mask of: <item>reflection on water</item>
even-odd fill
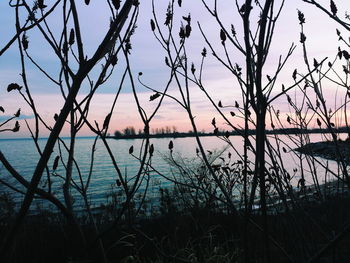
[[[91,182],[89,189],[89,198],[95,206],[105,202],[107,195],[111,190],[111,186],[116,184],[117,177],[117,173],[102,141],[98,139],[94,155],[94,159]],[[4,140],[0,140],[0,148],[3,153],[16,170],[29,181],[35,169],[39,156],[32,139],[14,139]],[[134,154],[137,156],[142,146],[142,139],[127,140],[123,139],[116,140],[112,139],[107,139],[119,168],[123,175],[131,178],[137,174],[140,164],[138,160],[129,154],[130,145],[134,147]],[[78,138],[76,142],[75,160],[78,165],[83,182],[86,183],[90,170],[94,138]],[[282,146],[287,150],[281,152],[284,168],[294,177],[293,181],[295,185],[300,177],[300,163],[295,153],[289,150],[297,147],[293,142],[284,135],[278,135]],[[165,156],[169,155],[168,145],[171,138],[159,138],[150,140],[155,149],[152,161],[152,166],[160,172],[168,175],[175,170],[165,160]],[[208,153],[216,151],[223,151],[230,152],[233,158],[239,159],[237,153],[243,153],[243,141],[241,137],[237,136],[231,136],[230,139],[235,150],[228,148],[225,142],[215,137],[200,137]],[[175,158],[180,158],[188,160],[189,165],[195,163],[191,159],[196,158],[196,141],[194,137],[172,139],[174,143],[174,148],[173,150]],[[150,189],[150,198],[157,196],[159,187],[166,187],[172,184],[153,172],[151,172]],[[59,197],[62,189],[63,181],[59,176],[64,176],[64,165],[60,162],[56,172],[58,176],[52,177],[52,187],[54,192],[57,192]],[[48,169],[51,170],[54,158],[62,153],[62,159],[66,163],[68,156],[62,143],[56,146],[50,160]],[[0,169],[1,179],[5,178],[11,185],[16,187],[20,190],[25,191],[13,178],[11,178],[5,168],[0,163]],[[326,172],[321,165],[317,165],[317,171],[320,182],[324,181]],[[319,159],[322,163],[328,162],[328,167],[337,173],[337,166],[336,162]],[[303,166],[307,184],[313,184],[313,180],[309,175],[307,166]],[[311,143],[321,140],[321,134],[310,134]],[[76,168],[75,167],[73,177],[76,184],[80,185],[80,179]],[[44,147],[46,140],[44,139],[38,141],[41,149]],[[47,175],[47,170],[41,186],[45,187]],[[20,202],[22,195],[18,194],[15,197],[16,202]],[[64,144],[69,145],[69,139],[63,139]],[[250,152],[249,159],[254,161],[254,156]],[[274,147],[276,144],[275,140],[271,138],[271,143]],[[78,197],[78,192],[72,192],[73,196]],[[142,191],[146,185],[144,183],[139,190]]]

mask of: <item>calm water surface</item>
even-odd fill
[[[101,140],[97,140],[91,183],[89,189],[89,197],[93,204],[97,206],[106,201],[107,194],[111,191],[111,187],[116,184],[117,174],[110,158]],[[32,139],[0,139],[0,148],[8,160],[19,173],[28,180],[30,180],[38,160],[39,156]],[[139,161],[129,154],[130,145],[134,147],[134,153],[136,156],[142,145],[142,139],[127,140],[121,139],[117,140],[108,138],[108,142],[118,164],[124,176],[131,177],[136,174],[139,168]],[[90,170],[91,160],[91,155],[94,138],[82,138],[76,139],[76,147],[75,158],[84,182],[87,178]],[[169,176],[174,169],[165,160],[165,156],[169,156],[168,146],[170,138],[159,138],[150,140],[154,145],[155,152],[152,160],[152,164],[157,170]],[[174,157],[188,160],[189,165],[195,164],[196,150],[196,142],[194,137],[172,139],[174,143]],[[282,156],[286,170],[293,174],[293,169],[300,169],[296,154],[288,149],[288,145],[292,149],[296,147],[285,135],[279,135],[284,146],[287,150],[286,154],[282,151]],[[215,137],[200,137],[207,151],[219,152],[224,150],[227,144],[221,140]],[[172,184],[153,172],[151,175],[151,184],[150,195],[156,197],[159,187],[166,187]],[[60,155],[60,148],[62,153],[63,159],[66,163],[67,158],[67,154],[61,143],[60,147],[56,146],[49,162],[49,169],[51,169],[55,156]],[[0,176],[11,184],[23,190],[13,178],[11,178],[5,168],[0,163]],[[243,147],[242,138],[238,136],[231,136],[230,140],[238,152],[243,152]],[[58,177],[52,177],[54,191],[61,194],[62,184],[63,180]],[[320,158],[323,163],[328,162],[329,167],[337,172],[337,166],[335,162],[331,161],[327,161]],[[313,142],[319,141],[322,139],[320,134],[312,134],[309,139]],[[324,181],[324,170],[318,165],[318,172],[320,176],[320,182]],[[64,165],[60,162],[56,173],[64,175]],[[305,170],[308,184],[313,184],[312,178],[308,174],[307,168]],[[80,183],[76,168],[74,171],[74,178],[78,185]],[[22,199],[22,194],[15,194],[15,200],[19,203]],[[45,146],[46,138],[39,141],[41,149]],[[232,149],[225,150],[232,153],[233,158],[238,158]],[[295,184],[300,177],[298,171],[294,178]],[[62,139],[68,146],[70,139]],[[45,180],[42,181],[42,188],[45,184]],[[72,196],[78,196],[77,191]],[[141,192],[144,186],[140,187]],[[4,191],[3,186],[0,190]]]

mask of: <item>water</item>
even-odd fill
[[[157,198],[160,187],[169,187],[172,183],[160,176],[158,172],[171,176],[176,175],[176,169],[164,160],[169,154],[168,144],[171,139],[174,143],[173,158],[184,160],[189,165],[196,165],[196,149],[197,145],[194,137],[173,139],[166,138],[159,138],[150,140],[155,149],[151,164],[159,172],[153,171],[149,172],[150,177],[148,198]],[[93,161],[94,160],[90,185],[88,192],[88,196],[94,207],[108,201],[107,196],[113,190],[119,189],[116,185],[118,175],[115,169],[102,140],[97,140]],[[0,144],[0,149],[7,159],[22,176],[29,181],[33,173],[39,157],[33,141],[29,139],[1,139]],[[137,157],[142,145],[143,139],[125,140],[107,139],[109,145],[114,157],[123,176],[132,180],[139,170],[140,162],[129,153],[130,146],[134,146],[134,153]],[[83,183],[86,184],[90,171],[94,138],[83,137],[76,140],[75,160],[78,165]],[[287,152],[281,151],[285,169],[294,175],[293,183],[297,184],[301,172],[295,172],[295,169],[300,169],[296,154],[288,149],[288,145],[292,149],[296,147],[285,135],[279,135],[282,143],[287,148]],[[232,148],[225,149],[228,144],[215,137],[200,137],[208,153],[225,151],[222,156],[227,156],[228,152],[232,153],[233,158],[238,158]],[[64,177],[64,166],[60,161],[55,176],[51,176],[53,190],[61,200],[63,180],[60,176]],[[48,166],[50,174],[52,171],[52,166],[55,158],[61,151],[65,164],[68,157],[62,143],[56,145]],[[0,179],[4,180],[20,190],[25,191],[9,174],[5,168],[0,163]],[[237,151],[242,153],[243,149],[242,137],[231,135],[230,140]],[[321,184],[324,180],[326,173],[321,166],[317,164],[317,171]],[[319,159],[323,163],[328,163],[328,168],[338,173],[336,162]],[[74,182],[80,187],[81,183],[76,167],[73,171]],[[310,134],[310,142],[316,142],[322,139],[320,134]],[[305,168],[306,184],[313,184],[313,180]],[[23,198],[23,194],[14,194],[15,203],[20,203]],[[47,187],[46,172],[40,185],[44,188]],[[140,185],[139,192],[145,189],[147,176]],[[78,191],[72,189],[72,194],[75,199],[80,200]],[[38,144],[42,150],[47,139],[41,139]],[[67,138],[62,141],[68,146],[71,141]],[[75,207],[83,205],[77,201]]]

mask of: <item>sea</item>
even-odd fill
[[[103,141],[92,137],[77,137],[76,142],[74,160],[72,192],[75,207],[78,208],[82,206],[80,193],[78,189],[89,181],[89,186],[87,190],[88,199],[93,207],[98,207],[111,201],[111,193],[117,193],[119,185],[118,173]],[[140,195],[147,189],[147,199],[156,201],[159,197],[159,189],[171,188],[179,173],[179,166],[186,167],[193,171],[201,165],[200,156],[197,151],[198,146],[195,137],[187,137],[183,138],[152,138],[150,142],[153,146],[154,152],[151,160],[147,160],[150,168],[143,173],[143,180],[139,185],[137,190]],[[21,176],[30,182],[40,156],[32,139],[27,138],[19,139],[0,139],[0,149],[8,161]],[[119,139],[110,138],[106,139],[122,177],[131,185],[140,168],[140,161],[145,144],[144,139]],[[290,174],[292,184],[296,187],[300,178],[302,169],[308,186],[314,184],[314,179],[311,174],[307,158],[303,155],[300,163],[300,154],[294,151],[300,140],[296,135],[268,135],[272,146],[277,149],[276,145],[280,146],[281,159],[284,167]],[[50,177],[52,192],[61,200],[65,173],[65,166],[68,156],[65,146],[69,146],[70,138],[62,138],[60,142],[56,144],[47,167],[43,175],[40,187],[47,190],[48,176]],[[227,162],[229,155],[234,160],[239,160],[239,155],[243,153],[243,138],[239,136],[229,136],[230,143],[214,136],[199,137],[212,164]],[[19,190],[19,192],[15,192],[0,183],[0,193],[10,193],[16,205],[20,205],[25,188],[21,185],[11,176],[2,163],[0,163],[0,180]],[[339,174],[338,164],[334,161],[318,158],[313,173],[317,172],[319,183],[335,179],[329,171]],[[328,139],[322,134],[308,134],[305,141],[316,142]],[[42,151],[48,139],[44,138],[38,141],[39,147]],[[52,170],[56,156],[61,156],[56,170]],[[41,205],[42,200],[38,199],[33,207]],[[254,159],[253,154],[249,153],[249,158],[253,164]],[[169,149],[169,142],[173,141],[173,149]],[[132,154],[129,153],[130,147],[134,148]]]

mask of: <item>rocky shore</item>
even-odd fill
[[[350,165],[350,141],[348,140],[346,141],[336,141],[338,142],[330,141],[326,141],[306,144],[306,145],[295,149],[295,151],[301,152],[302,153],[319,157],[331,160],[337,161],[341,161],[343,160],[348,165]]]

